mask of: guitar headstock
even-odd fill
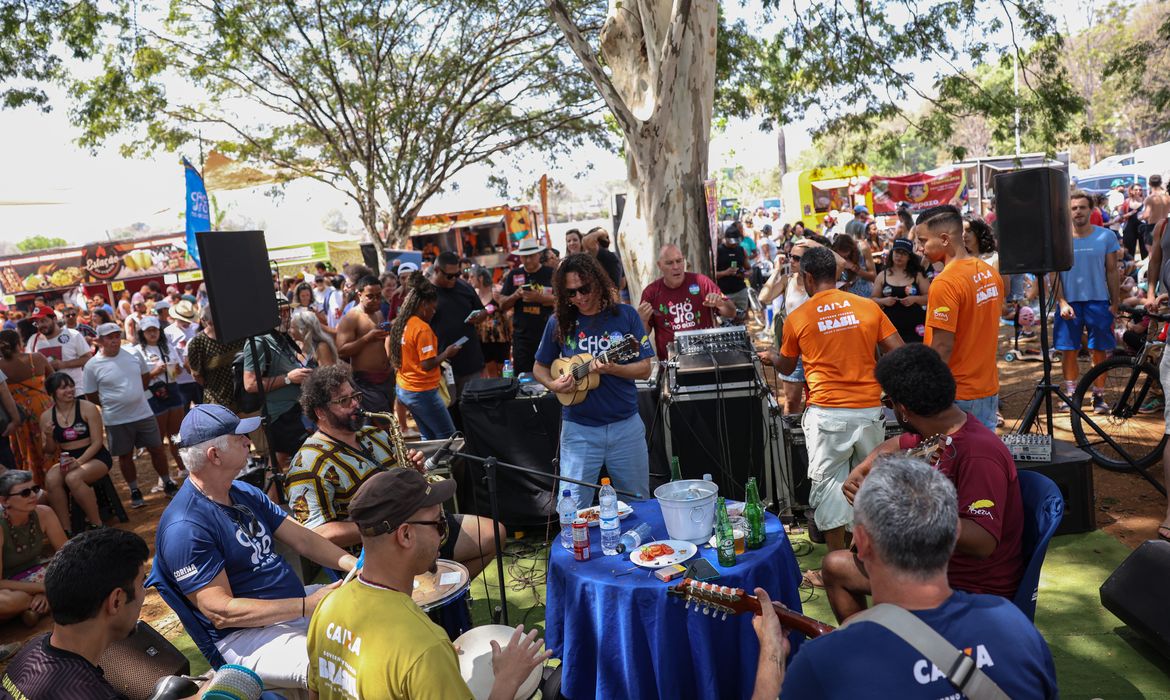
[[[686,609],[690,609],[693,602],[695,613],[701,610],[704,615],[722,615],[722,619],[726,619],[729,614],[734,615],[748,613],[759,614],[761,609],[758,599],[739,588],[733,588],[686,578],[678,584],[668,589],[668,594],[686,600]]]
[[[640,355],[641,342],[631,334],[627,334],[601,354],[607,363],[623,363],[635,359]]]
[[[937,434],[924,440],[914,447],[906,451],[907,456],[913,457],[921,460],[932,466],[937,465],[944,455],[946,449],[950,447],[952,443],[952,439],[950,435]]]

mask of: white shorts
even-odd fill
[[[808,456],[808,476],[811,482],[809,505],[815,509],[815,523],[821,532],[852,524],[852,508],[844,497],[842,486],[850,471],[875,449],[884,439],[884,419],[881,407],[865,408],[827,408],[811,405],[803,412],[802,423]]]
[[[216,646],[226,663],[239,665],[253,670],[263,681],[266,688],[283,689],[280,693],[290,700],[298,698],[308,698],[307,683],[308,654],[307,649],[307,634],[310,618],[306,616],[293,620],[264,627],[237,630],[219,641]],[[317,584],[305,587],[306,596],[311,594],[321,586]],[[300,694],[296,694],[296,689],[305,689]]]

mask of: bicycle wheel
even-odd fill
[[[1114,357],[1092,367],[1081,379],[1072,399],[1086,411],[1092,424],[1088,424],[1075,413],[1071,414],[1071,428],[1079,446],[1090,452],[1096,462],[1106,469],[1124,472],[1135,469],[1121,452],[1108,444],[1102,435],[1103,432],[1143,471],[1159,460],[1166,445],[1165,423],[1162,411],[1143,415],[1138,409],[1148,400],[1162,392],[1157,370],[1146,362],[1135,367],[1135,357]],[[1103,396],[1109,407],[1108,414],[1093,414],[1090,387],[1104,377]]]

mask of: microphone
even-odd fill
[[[460,436],[460,432],[456,432],[446,439],[446,440],[436,453],[435,453],[425,461],[424,466],[428,471],[436,468],[452,454],[451,446],[455,439]]]

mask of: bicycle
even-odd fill
[[[1075,406],[1084,406],[1086,398],[1092,400],[1092,386],[1099,381],[1103,381],[1103,395],[1109,410],[1097,419],[1089,418],[1087,413],[1073,411],[1070,415],[1071,428],[1078,446],[1088,451],[1096,462],[1106,469],[1119,472],[1139,471],[1143,473],[1150,467],[1159,462],[1168,440],[1162,411],[1142,414],[1141,409],[1149,401],[1162,393],[1158,367],[1166,342],[1167,331],[1170,327],[1170,315],[1158,314],[1137,306],[1127,314],[1136,323],[1147,317],[1162,325],[1151,323],[1144,344],[1135,356],[1114,356],[1092,367],[1081,379],[1073,393]]]

